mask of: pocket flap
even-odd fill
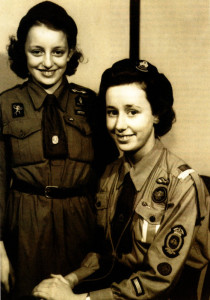
[[[76,119],[75,116],[73,117],[65,115],[64,118],[65,122],[69,125],[77,129],[84,135],[89,135],[93,132],[92,131],[90,126],[85,119],[83,120],[82,118],[79,120]]]
[[[160,205],[160,209],[151,207],[150,206],[146,204],[146,201],[142,199],[138,204],[136,208],[135,207],[135,212],[139,215],[145,220],[149,223],[152,224],[157,225],[161,223],[164,211],[164,210]]]
[[[32,134],[33,133],[38,131],[41,130],[41,120],[37,119],[29,119],[25,120],[15,120],[3,126],[3,134],[7,135],[11,135],[18,138],[22,139]]]
[[[103,209],[107,208],[108,204],[107,197],[107,193],[103,192],[101,193],[97,193],[96,198],[96,203],[95,205],[97,210]]]

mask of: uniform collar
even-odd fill
[[[147,178],[148,178],[161,156],[163,152],[164,146],[160,140],[156,138],[155,144],[152,150],[139,161],[134,167],[130,165],[131,164],[127,161],[125,156],[121,159],[123,159],[123,164],[121,169],[120,172],[118,184],[118,189],[120,186],[123,182],[125,176],[129,171],[132,180],[134,184],[137,191],[140,191]]]
[[[41,108],[45,99],[45,98],[47,95],[46,91],[42,88],[36,83],[31,79],[29,79],[28,84],[28,91],[35,108],[37,110]],[[61,110],[65,112],[66,108],[68,97],[68,82],[66,78],[67,77],[64,77],[61,84],[54,93],[54,94],[58,100],[59,105]]]

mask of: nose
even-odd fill
[[[46,53],[43,57],[43,62],[42,63],[44,67],[48,69],[52,67],[53,63],[53,60],[51,54]]]
[[[120,115],[119,113],[116,123],[116,127],[115,125],[116,130],[120,132],[124,131],[127,127],[126,117],[122,112]]]

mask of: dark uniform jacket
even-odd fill
[[[95,185],[95,176],[93,170],[94,151],[92,138],[93,134],[94,121],[91,115],[95,99],[95,92],[74,84],[69,84],[65,79],[55,93],[59,101],[59,109],[68,145],[68,157],[64,159],[53,160],[44,158],[43,147],[44,139],[42,133],[42,121],[43,103],[46,96],[46,92],[30,80],[20,85],[15,87],[1,94],[0,99],[0,185],[1,233],[10,260],[16,272],[16,282],[15,297],[30,293],[34,286],[52,273],[60,273],[64,275],[77,268],[87,252],[91,251],[94,232],[94,216],[92,208],[92,196]],[[74,188],[83,193],[77,193],[64,199],[55,198],[51,199],[42,195],[36,195],[33,190],[21,191],[22,182],[37,189],[49,186],[56,186],[60,188]],[[15,181],[16,188],[12,188]]]
[[[128,272],[124,279],[119,267],[115,281],[107,288],[89,293],[91,300],[132,299],[166,299],[166,295],[170,294],[171,299],[196,299],[196,278],[197,270],[201,270],[208,262],[210,258],[209,206],[209,202],[206,197],[206,190],[204,185],[196,172],[188,167],[183,161],[165,148],[158,139],[154,148],[132,169],[124,157],[120,158],[114,163],[108,166],[101,180],[96,203],[98,225],[103,229],[107,243],[110,248],[110,254],[119,263],[127,268]],[[119,254],[118,249],[113,247],[111,225],[119,195],[121,190],[125,174],[129,172],[137,192],[133,212],[131,228],[132,240],[131,252]],[[92,261],[89,255],[84,262],[86,267],[92,268],[95,257],[94,255]],[[177,290],[170,293],[180,278],[182,272],[184,286],[177,285]],[[196,178],[197,190],[196,192],[194,177]],[[200,197],[198,204],[197,191]],[[124,236],[122,231],[120,239]],[[192,297],[189,298],[189,290]]]

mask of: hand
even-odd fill
[[[44,280],[39,284],[35,287],[32,293],[33,296],[38,297],[42,299],[53,300],[85,300],[86,298],[86,294],[74,294],[71,288],[65,279],[65,278],[60,275],[50,275],[54,277],[49,279]]]
[[[7,293],[9,293],[11,289],[14,284],[15,280],[14,271],[10,262],[7,255],[4,245],[3,241],[0,241],[0,247],[1,265],[1,282],[3,287]],[[10,284],[9,279],[11,279],[11,282]],[[11,284],[11,287],[10,285]]]

